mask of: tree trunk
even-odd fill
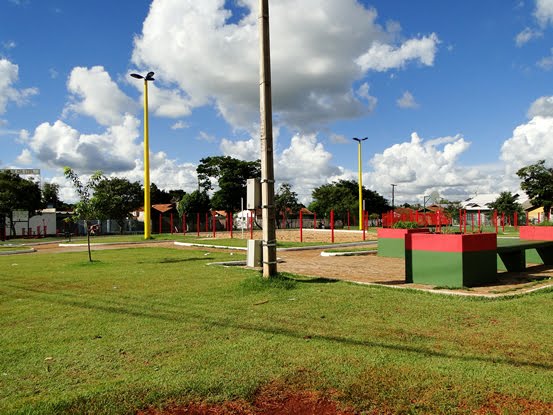
[[[90,229],[88,221],[85,221],[85,227],[87,234],[87,240],[88,252],[89,262],[92,262],[91,252],[90,241]]]

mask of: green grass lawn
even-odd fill
[[[260,387],[274,381],[295,388],[333,390],[342,402],[364,411],[412,414],[467,414],[495,400],[510,402],[515,409],[527,402],[539,401],[553,406],[553,327],[551,323],[553,289],[518,298],[479,300],[297,277],[264,281],[256,271],[233,267],[207,266],[208,262],[244,258],[238,254],[175,250],[162,247],[96,251],[90,264],[85,252],[0,257],[0,413],[31,414],[89,413],[94,414],[132,414],[139,408],[171,401],[250,399]]]

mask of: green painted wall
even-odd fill
[[[405,257],[405,238],[378,238],[378,256],[386,257],[403,258]]]
[[[496,251],[456,252],[446,252],[416,251],[416,250],[407,255],[406,262],[406,281],[415,283],[451,287],[468,287],[490,282],[497,280],[497,268]]]

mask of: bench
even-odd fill
[[[526,270],[526,250],[531,249],[536,249],[544,265],[553,265],[553,241],[522,241],[516,244],[497,247],[497,253],[503,262],[507,270],[511,272],[520,272]]]

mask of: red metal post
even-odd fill
[[[498,219],[497,212],[498,211],[494,210],[493,217],[494,218],[495,230],[496,234],[498,234]]]
[[[479,209],[478,211],[478,229],[480,233],[481,230],[481,213]]]
[[[212,215],[212,226],[213,236],[215,239],[216,235],[216,215]]]
[[[316,212],[314,212],[313,227],[315,229],[317,229]]]
[[[466,235],[467,229],[467,212],[468,211],[464,210],[464,229],[463,233],[465,233]]]
[[[209,221],[208,214],[206,211],[205,216],[205,231],[206,233],[209,232]]]
[[[502,216],[501,220],[502,224],[502,231],[504,234],[505,228],[505,216],[504,212],[502,212]]]
[[[334,212],[332,209],[330,212],[330,217],[331,235],[331,242],[334,243]]]
[[[462,232],[462,211],[460,208],[459,213],[459,232]]]
[[[162,215],[160,212],[159,217],[159,232],[157,233],[161,234],[162,232]]]
[[[200,234],[200,213],[197,213],[197,235],[199,238]]]
[[[362,229],[362,233],[363,241],[367,240],[366,239],[366,230],[365,213],[364,211],[362,212],[363,216]]]
[[[348,230],[350,230],[350,213],[348,209],[347,214],[347,218]]]
[[[233,213],[231,212],[228,213],[229,217],[229,224],[230,234],[231,240],[233,237]]]
[[[518,229],[518,212],[515,212],[514,215],[514,225],[515,229]]]
[[[302,210],[300,210],[299,219],[299,224],[300,238],[300,242],[303,242],[303,214]]]

